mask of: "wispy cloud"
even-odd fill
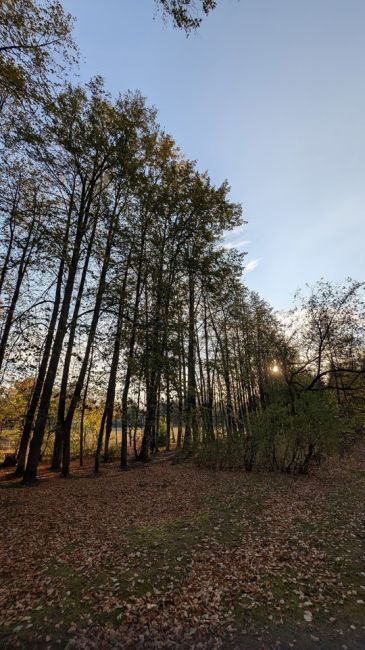
[[[257,259],[252,260],[247,263],[244,268],[244,273],[246,274],[251,272],[255,269],[256,269],[259,264],[261,260],[261,258],[257,258]]]
[[[223,243],[223,247],[229,250],[233,248],[235,248],[239,249],[244,247],[250,244],[250,240],[244,239],[240,239],[242,240],[235,240]]]
[[[237,248],[240,249],[244,247],[250,243],[246,236],[246,227],[241,225],[228,231],[225,231],[224,236],[224,242],[223,246],[227,249]]]

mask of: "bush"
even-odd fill
[[[271,405],[262,412],[255,415],[250,424],[250,433],[255,451],[257,464],[266,468],[286,472],[307,473],[311,459],[318,459],[327,454],[340,448],[341,436],[343,425],[337,406],[322,394],[310,394],[295,401],[294,408],[294,414],[287,406],[279,405]]]
[[[349,434],[349,423],[341,415],[336,402],[329,396],[322,393],[308,393],[297,399],[294,405],[275,403],[268,406],[263,410],[250,415],[246,422],[246,435],[233,439],[226,438],[203,444],[197,452],[195,458],[198,465],[216,469],[243,468],[249,471],[254,468],[275,471],[299,473],[307,473],[311,462],[320,460],[328,454],[341,451]]]

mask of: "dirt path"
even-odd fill
[[[365,647],[365,536],[364,515],[365,473],[360,460],[365,457],[364,447],[351,459],[318,469],[309,477],[294,477],[271,474],[217,473],[199,470],[187,462],[172,466],[170,460],[141,467],[138,471],[120,472],[116,463],[105,466],[99,479],[92,476],[91,465],[82,470],[74,469],[73,479],[63,481],[42,469],[40,485],[24,489],[3,470],[0,475],[0,535],[2,556],[0,566],[0,647],[5,648],[138,648],[201,648],[253,649],[286,648],[359,649]]]

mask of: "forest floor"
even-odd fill
[[[103,467],[100,477],[92,477],[91,464],[81,470],[74,466],[72,479],[61,480],[42,467],[38,486],[24,487],[10,476],[10,470],[0,471],[0,534],[1,544],[0,575],[0,648],[55,648],[105,650],[116,648],[160,648],[249,650],[279,648],[346,650],[365,648],[365,447],[360,447],[351,458],[314,468],[308,477],[198,470],[190,461],[174,465],[161,453],[159,461],[121,473],[116,462]]]

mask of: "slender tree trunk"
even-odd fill
[[[196,352],[198,364],[199,376],[199,381],[196,387],[196,392],[198,403],[198,408],[201,416],[203,428],[203,432],[204,438],[206,433],[206,415],[205,411],[206,395],[206,385],[204,372],[199,339],[197,326],[195,330],[196,344]]]
[[[46,424],[49,407],[62,349],[63,341],[66,333],[68,316],[71,302],[73,289],[78,265],[81,244],[85,233],[87,222],[83,209],[80,209],[79,213],[77,230],[74,242],[73,252],[70,263],[58,325],[54,341],[47,372],[44,382],[39,405],[38,413],[30,446],[26,469],[24,473],[23,482],[33,482],[36,478],[38,462]]]
[[[50,322],[48,328],[43,351],[42,358],[39,368],[37,378],[30,403],[28,407],[24,423],[20,445],[17,460],[17,466],[16,475],[22,476],[24,471],[30,436],[33,423],[37,408],[42,391],[43,384],[47,369],[55,330],[61,301],[62,289],[62,285],[69,237],[69,233],[72,210],[72,201],[71,199],[68,213],[61,257],[58,272],[53,307]]]
[[[66,478],[69,474],[70,456],[70,440],[72,423],[75,411],[80,398],[83,385],[88,366],[89,358],[94,341],[100,314],[102,302],[104,296],[106,275],[109,267],[110,259],[110,255],[114,239],[116,226],[116,214],[112,214],[107,238],[102,267],[100,274],[98,286],[90,329],[88,335],[84,357],[70,402],[66,417],[64,422],[63,435],[62,476]]]
[[[160,424],[160,404],[161,406],[160,399],[160,374],[159,372],[158,383],[156,402],[156,414],[155,419],[153,425],[153,430],[151,440],[150,449],[152,453],[157,453],[159,450],[159,446]]]
[[[106,428],[105,435],[104,458],[104,462],[109,462],[109,444],[112,426],[112,421],[114,408],[115,394],[115,388],[119,361],[121,340],[123,320],[124,320],[124,311],[127,281],[131,257],[131,253],[130,251],[126,263],[126,267],[119,299],[117,325],[112,359],[109,378],[105,408],[106,410]]]
[[[88,392],[93,361],[93,357],[94,349],[92,349],[90,359],[88,372],[86,382],[82,403],[81,415],[80,420],[80,456],[79,463],[81,468],[83,466],[84,448],[85,439],[84,428],[84,418],[87,398]]]
[[[156,310],[155,321],[152,331],[150,348],[146,365],[146,372],[150,371],[146,388],[146,415],[143,435],[139,459],[143,462],[147,462],[149,457],[149,451],[153,442],[156,420],[157,392],[158,394],[160,365],[158,361],[161,353],[160,346],[161,314],[162,297],[161,290],[161,277],[162,267],[160,270],[160,278],[157,284],[159,290],[156,301],[155,312]]]
[[[17,209],[18,199],[18,190],[17,188],[16,195],[14,198],[9,222],[10,236],[4,261],[0,274],[0,296],[1,296],[5,280],[9,267],[14,240],[15,228],[15,214]]]
[[[223,377],[225,383],[226,395],[226,416],[227,432],[229,437],[235,435],[237,428],[233,410],[232,393],[231,388],[230,365],[229,351],[226,328],[226,322],[224,322],[224,341],[221,337],[212,314],[210,311],[211,320],[221,354]]]
[[[94,243],[97,220],[95,217],[88,244],[77,294],[73,313],[69,329],[69,334],[63,368],[58,405],[57,420],[51,468],[52,471],[59,471],[61,467],[63,438],[62,437],[65,424],[65,416],[68,380],[76,332],[77,322],[85,285],[91,255]]]
[[[155,424],[156,413],[157,391],[155,373],[153,373],[151,379],[150,384],[147,390],[147,403],[146,414],[143,437],[142,438],[141,449],[139,455],[139,459],[143,462],[147,462],[149,457],[149,451],[151,443],[153,431],[153,428]]]
[[[14,314],[19,297],[22,284],[31,258],[32,252],[35,242],[33,238],[33,233],[36,219],[35,215],[31,224],[29,230],[19,263],[17,277],[14,289],[5,321],[0,342],[0,371],[3,363],[8,340],[13,323]]]
[[[208,334],[207,311],[206,301],[204,298],[204,329],[205,351],[206,379],[207,387],[206,414],[207,438],[213,441],[214,437],[213,412],[213,389],[211,375],[211,371],[209,357],[209,338]]]
[[[193,440],[197,438],[196,415],[196,389],[195,366],[195,280],[193,271],[189,270],[189,324],[188,331],[189,335],[188,342],[188,358],[187,362],[188,370],[188,381],[186,407],[186,421],[184,441],[184,447],[189,447]]]
[[[182,328],[180,317],[179,318],[179,325],[178,338],[179,342],[178,349],[178,421],[177,442],[176,446],[179,450],[182,445],[183,419],[183,406],[184,402],[183,387],[183,383],[185,375],[183,375],[183,365],[182,361],[183,353],[183,348],[184,344]]]
[[[170,451],[171,424],[171,415],[170,392],[170,383],[169,370],[167,367],[166,390],[166,451]]]
[[[137,446],[137,432],[139,416],[140,398],[141,382],[141,378],[140,376],[138,385],[137,404],[137,408],[136,410],[134,426],[133,441],[134,455],[136,461],[138,457]]]
[[[135,299],[133,313],[133,318],[130,337],[126,372],[121,402],[121,427],[122,431],[121,452],[121,468],[126,468],[128,463],[127,437],[128,427],[128,397],[133,365],[134,351],[137,332],[137,325],[142,282],[142,268],[145,239],[145,233],[143,232],[140,251],[135,294]]]
[[[106,417],[106,410],[104,409],[100,425],[96,450],[95,457],[94,471],[96,474],[99,473],[100,461],[100,456],[102,447],[104,430]]]

